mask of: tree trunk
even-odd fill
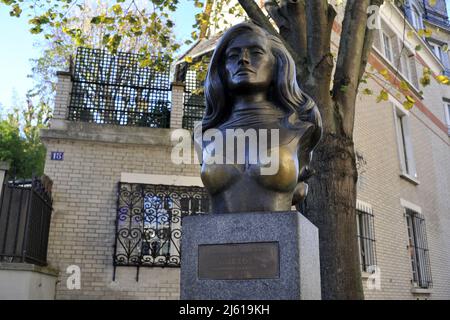
[[[306,201],[306,209],[305,216],[319,228],[319,241],[321,269],[322,298],[328,300],[333,299],[346,299],[359,300],[364,298],[361,280],[356,224],[356,197],[357,177],[356,160],[352,135],[348,136],[345,131],[343,118],[338,104],[333,101],[328,88],[332,70],[332,59],[324,58],[311,75],[304,88],[317,104],[323,119],[323,136],[317,148],[315,149],[311,166],[315,171],[315,175],[308,180],[309,192]]]
[[[367,28],[367,10],[369,5],[381,6],[385,0],[347,0],[345,10],[334,77],[332,77],[333,61],[330,50],[331,34],[336,12],[327,0],[296,0],[266,1],[266,8],[279,30],[279,34],[253,0],[238,0],[251,19],[263,27],[270,33],[279,36],[293,56],[297,66],[297,78],[305,92],[311,96],[318,106],[323,120],[323,137],[314,154],[311,166],[317,173],[308,181],[309,192],[306,202],[306,215],[319,229],[322,293],[322,299],[364,299],[362,286],[357,237],[356,210],[357,173],[353,137],[355,103],[359,85],[365,69],[373,42],[373,31]],[[330,93],[331,81],[333,86]]]
[[[323,140],[314,153],[313,167],[317,172],[308,182],[310,187],[306,205],[306,210],[305,214],[319,229],[321,268],[322,299],[363,299],[363,293],[360,270],[357,240],[356,219],[356,190],[357,174],[354,147],[351,139],[347,139],[328,133],[324,133]]]

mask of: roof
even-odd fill
[[[199,40],[189,49],[178,59],[177,64],[184,61],[184,58],[188,56],[195,58],[213,50],[223,33],[219,33],[212,36],[208,39],[204,38]]]

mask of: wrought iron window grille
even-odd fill
[[[184,216],[209,213],[209,198],[204,188],[194,187],[136,184],[119,182],[118,187],[116,229],[113,261],[114,267],[113,281],[115,280],[116,266],[132,266],[137,267],[136,281],[139,279],[139,267],[145,267],[180,268],[180,253],[182,232],[181,219]]]
[[[366,206],[358,203],[356,212],[357,214],[357,233],[359,248],[360,255],[361,271],[370,273],[374,272],[377,264],[376,251],[376,242],[375,238],[374,217],[372,208]]]
[[[415,287],[426,289],[432,288],[432,279],[428,245],[427,240],[425,219],[424,216],[408,208],[405,208],[405,214],[407,225],[409,243],[408,243],[407,247],[410,257],[412,272],[412,277],[411,284]]]

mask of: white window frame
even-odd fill
[[[417,30],[423,29],[423,20],[421,11],[416,6],[412,4],[411,7],[411,11],[412,23],[413,27]]]
[[[410,126],[410,115],[408,111],[404,109],[405,108],[391,97],[391,102],[393,102],[393,111],[396,135],[397,139],[398,154],[400,163],[400,168],[401,172],[400,176],[406,179],[415,184],[419,184],[417,178],[418,178],[414,156],[414,151],[412,143],[411,133]]]
[[[385,57],[389,62],[393,64],[394,62],[394,55],[392,41],[392,37],[388,35],[385,31],[382,31],[381,34],[383,50],[383,53]]]
[[[444,112],[447,125],[448,129],[448,134],[450,137],[450,101],[444,101]]]
[[[432,48],[433,53],[435,54],[438,59],[442,62],[443,60],[443,47],[441,45],[434,42],[429,42],[429,43]]]
[[[410,59],[411,59],[407,51],[403,51],[400,57],[401,67],[403,76],[411,83],[412,83],[412,72],[410,63]]]
[[[422,290],[430,291],[432,286],[432,272],[430,264],[429,249],[427,238],[426,225],[424,224],[424,229],[416,228],[411,220],[413,217],[408,215],[407,210],[411,211],[415,214],[421,215],[424,223],[426,223],[425,218],[423,216],[421,207],[404,199],[400,198],[400,203],[403,210],[407,230],[408,242],[408,247],[411,251],[410,244],[411,246],[411,236],[414,238],[412,246],[416,247],[419,246],[428,253],[426,255],[423,250],[422,253],[421,258],[418,257],[416,252],[411,258],[411,271],[413,274],[413,279],[411,279],[413,287],[412,290],[413,293],[420,293],[420,291],[414,291],[418,288]],[[426,274],[425,279],[430,281],[425,288],[420,286],[420,283],[414,281],[414,273],[416,273],[417,281]],[[416,243],[416,239],[420,239],[421,244]],[[416,233],[423,229],[423,233]]]

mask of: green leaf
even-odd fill
[[[96,16],[92,18],[91,21],[92,24],[96,25],[101,23],[101,18],[100,16]]]
[[[9,14],[10,14],[10,16],[20,17],[20,15],[22,12],[22,10],[19,5],[15,4]]]
[[[117,15],[121,15],[123,12],[121,5],[117,4],[113,6],[112,7],[112,11]]]
[[[368,95],[372,95],[373,93],[373,91],[371,89],[367,88],[366,88],[363,90],[363,94]]]
[[[388,101],[389,99],[389,95],[387,91],[383,89],[380,93],[378,97],[377,96],[377,101],[378,103],[382,101]]]
[[[203,8],[204,4],[204,3],[199,1],[195,1],[195,7],[199,8]]]

